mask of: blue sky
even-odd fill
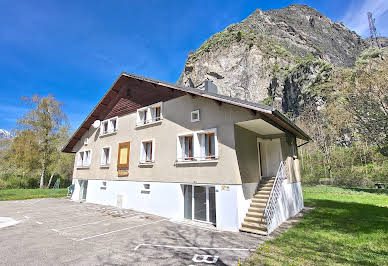
[[[222,30],[230,24],[239,22],[258,8],[265,10],[281,8],[293,3],[303,3],[308,4],[335,21],[341,21],[362,36],[368,36],[367,11],[372,11],[376,18],[377,28],[381,35],[388,36],[388,0],[318,1],[198,1],[86,1],[38,1],[12,1],[0,0],[0,128],[10,130],[15,127],[16,121],[28,109],[20,102],[21,97],[36,94],[44,95],[52,94],[66,105],[64,110],[69,118],[73,129],[76,129],[120,73],[124,71],[172,82],[176,82],[182,70],[189,51],[196,49],[213,34]]]

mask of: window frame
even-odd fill
[[[200,110],[198,109],[193,111],[190,113],[190,116],[191,122],[196,122],[200,121]],[[193,119],[193,114],[197,114],[197,119]]]
[[[155,139],[148,139],[146,140],[141,140],[140,151],[139,163],[140,165],[151,164],[155,163]],[[147,143],[151,143],[151,160],[148,160],[146,159],[147,155],[146,148],[145,144]]]
[[[101,123],[100,129],[100,133],[99,136],[101,137],[116,134],[118,130],[118,116],[116,116],[111,118],[103,120]],[[111,131],[109,130],[110,126],[110,123],[113,121],[115,121],[115,128]],[[107,124],[107,130],[105,133],[104,130],[105,124]]]
[[[109,168],[111,163],[112,151],[112,147],[110,146],[105,146],[101,148],[101,154],[100,167],[103,168]],[[104,164],[102,161],[103,157],[105,154],[104,150],[106,149],[109,149],[109,157],[107,160],[105,156],[105,161],[107,161],[109,162]]]
[[[177,135],[177,152],[176,163],[186,163],[190,162],[194,163],[213,162],[218,161],[219,157],[219,145],[217,132],[217,128],[213,128],[209,129],[189,132],[182,134]],[[183,138],[187,136],[192,136],[193,154],[193,159],[183,157],[185,153],[184,147],[185,143]],[[206,141],[205,139],[207,135],[214,135],[214,155],[206,155]]]
[[[161,123],[163,119],[163,102],[159,102],[154,104],[137,109],[136,124],[136,128],[141,127],[158,123]],[[159,110],[159,117],[156,117],[156,110]],[[141,114],[144,113],[146,114]]]
[[[92,150],[90,149],[86,150],[80,151],[77,153],[77,161],[76,165],[78,169],[86,168],[90,168],[91,164],[92,156]],[[86,158],[86,156],[85,158],[87,152],[89,152],[89,157],[87,157],[87,158],[89,161],[89,163],[86,162]],[[79,157],[80,159],[81,154],[83,154],[81,164],[79,163],[80,161]]]

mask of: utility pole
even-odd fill
[[[373,46],[373,42],[375,42],[377,47],[377,48],[381,48],[379,44],[378,39],[377,33],[375,25],[375,20],[372,16],[372,14],[371,12],[367,12],[368,19],[370,32],[370,38],[372,48]]]

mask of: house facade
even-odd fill
[[[211,82],[207,80],[204,90],[184,87],[123,72],[63,148],[64,152],[76,153],[73,176],[74,192],[71,199],[126,208],[180,220],[186,219],[211,224],[220,229],[233,231],[242,230],[260,233],[269,233],[285,220],[299,212],[303,206],[296,138],[309,140],[307,135],[278,112],[271,107],[251,103],[219,95]]]

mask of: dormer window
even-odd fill
[[[115,118],[112,118],[102,121],[101,125],[101,129],[100,136],[102,136],[116,133],[117,131],[117,117],[113,117]]]
[[[163,119],[162,110],[162,104],[161,102],[156,104],[141,108],[137,110],[137,121],[136,126],[138,127],[159,122]]]

